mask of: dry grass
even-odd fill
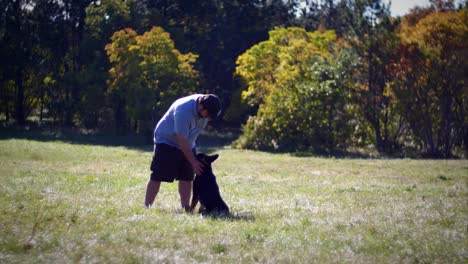
[[[0,140],[0,263],[61,263],[65,262],[106,263],[194,263],[235,263],[270,262],[281,263],[340,262],[376,263],[413,262],[466,263],[468,258],[467,245],[468,212],[467,201],[468,160],[380,160],[319,158],[226,149],[218,149],[221,158],[213,164],[222,194],[236,217],[225,219],[211,219],[184,213],[180,211],[176,184],[163,184],[154,209],[146,210],[142,206],[151,152],[125,148],[69,144],[61,142],[42,142],[27,140]]]

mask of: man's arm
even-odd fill
[[[202,166],[202,165],[194,155],[191,149],[190,143],[189,142],[186,137],[179,133],[177,133],[177,139],[182,151],[184,155],[191,165],[193,170],[197,175],[201,175],[202,171],[203,171]]]

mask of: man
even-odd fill
[[[194,176],[194,174],[201,174],[203,169],[201,163],[196,159],[195,154],[196,140],[199,134],[209,121],[218,117],[221,112],[221,103],[218,97],[212,94],[197,94],[181,98],[175,101],[157,124],[154,133],[154,152],[151,165],[151,177],[147,184],[145,203],[146,208],[150,208],[154,201],[159,190],[161,182],[172,182],[175,180],[179,180],[179,190],[181,205],[187,211],[191,210],[189,204]]]

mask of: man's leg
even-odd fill
[[[161,182],[159,181],[157,181],[149,180],[147,184],[146,196],[145,201],[145,206],[148,208],[150,208],[154,201],[159,191]]]
[[[181,203],[182,207],[188,212],[190,211],[190,201],[192,186],[192,181],[184,181],[180,180],[179,183],[179,191]]]

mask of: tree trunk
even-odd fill
[[[426,141],[426,147],[428,150],[428,152],[432,157],[436,157],[440,156],[440,155],[437,144],[436,143],[434,140],[434,133],[432,129],[432,120],[427,126],[424,132],[425,133]]]
[[[451,155],[452,143],[453,116],[453,108],[452,106],[453,102],[451,90],[452,90],[450,78],[450,74],[447,74],[448,71],[444,65],[442,68],[442,75],[444,80],[445,80],[442,84],[442,93],[443,97],[442,101],[444,105],[442,107],[442,124],[441,129],[443,130],[442,146],[443,146],[442,153],[445,159]]]
[[[125,131],[126,118],[125,111],[125,99],[119,98],[117,99],[117,103],[115,111],[115,130],[117,135],[122,135]]]
[[[445,110],[443,116],[443,143],[442,141],[443,149],[443,156],[446,158],[450,156],[451,152],[451,146],[452,148],[451,139],[452,126],[451,113],[451,98],[448,98],[444,101],[446,101],[446,105],[444,106]]]
[[[72,106],[73,108],[72,102],[71,95],[69,91],[66,91],[65,110],[64,122],[66,127],[72,127],[73,121],[73,115]]]
[[[10,120],[10,109],[7,102],[5,105],[5,110],[6,122],[9,122]]]
[[[462,132],[463,133],[462,135],[464,138],[463,142],[464,142],[465,151],[465,155],[467,158],[468,154],[468,127],[465,127]]]
[[[15,109],[15,118],[19,125],[21,125],[21,126],[25,124],[24,103],[24,88],[22,80],[22,70],[19,68],[16,72],[16,88]]]
[[[43,120],[44,104],[44,96],[41,97],[40,110],[40,121],[42,124]]]
[[[384,140],[383,141],[382,137],[379,124],[377,124],[374,128],[376,139],[376,146],[377,150],[379,153],[383,153],[385,151]]]

